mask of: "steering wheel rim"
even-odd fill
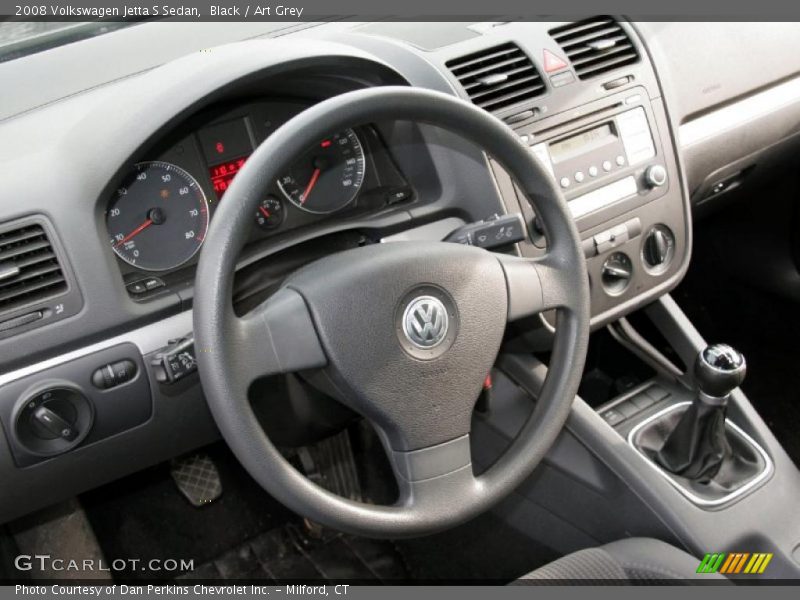
[[[210,227],[198,264],[194,305],[194,327],[201,381],[213,416],[224,438],[246,469],[270,494],[298,513],[329,526],[360,535],[397,538],[426,534],[459,524],[483,512],[518,486],[536,467],[564,425],[579,384],[587,349],[590,317],[588,279],[579,236],[561,191],[513,132],[499,120],[468,102],[437,92],[405,87],[380,87],[350,92],[321,102],[288,121],[258,147],[233,182]],[[347,255],[347,262],[333,258],[315,272],[307,268],[253,312],[239,318],[233,312],[232,293],[236,260],[247,239],[253,214],[271,182],[287,170],[294,158],[332,132],[370,123],[395,120],[414,121],[442,127],[480,146],[513,176],[523,194],[533,205],[544,226],[549,244],[545,258],[533,260],[491,254],[482,250],[440,243],[414,247],[386,244],[360,249],[362,253],[372,250],[391,272],[404,274],[423,285],[435,280],[424,265],[408,268],[414,253],[435,256],[439,271],[455,270],[463,263],[495,283],[478,295],[475,287],[466,290],[452,306],[463,322],[455,339],[468,338],[480,312],[492,312],[487,330],[495,331],[502,315],[503,323],[555,307],[558,316],[550,367],[534,412],[502,457],[477,478],[472,473],[468,434],[425,445],[452,431],[437,431],[414,446],[399,433],[393,439],[392,404],[358,411],[376,418],[401,490],[399,502],[391,506],[370,505],[335,496],[307,479],[282,457],[260,426],[247,398],[248,386],[255,376],[311,369],[331,369],[334,387],[337,375],[346,372],[324,332],[325,306],[314,305],[315,286],[327,271],[341,269],[362,255]],[[485,346],[446,350],[442,356],[468,350],[495,359],[500,341],[496,334]],[[359,395],[344,389],[341,399]]]

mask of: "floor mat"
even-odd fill
[[[222,442],[203,451],[210,455],[222,476],[223,493],[216,502],[194,508],[173,483],[168,464],[144,471],[81,496],[81,501],[109,565],[116,559],[141,559],[143,564],[115,574],[118,581],[163,579],[166,573],[147,570],[146,562],[152,559],[193,560],[193,571],[171,574],[184,582],[227,579],[290,582],[313,580],[388,583],[407,583],[418,580],[442,582],[476,580],[491,582],[507,582],[555,558],[554,553],[532,542],[489,513],[447,532],[414,540],[393,541],[368,539],[342,534],[319,526],[309,527],[260,488],[244,470]]]
[[[282,584],[294,582],[342,582],[387,583],[407,581],[408,575],[392,542],[354,537],[324,529],[321,537],[310,536],[299,524],[289,524],[283,527],[262,534],[181,576],[178,582],[225,579],[246,580],[264,580]]]
[[[692,263],[685,279],[672,295],[708,343],[728,342],[745,355],[747,362],[747,377],[742,388],[756,409],[795,463],[800,466],[800,382],[800,357],[797,353],[797,340],[800,335],[800,322],[797,305],[787,300],[756,288],[724,269],[723,265],[727,264],[708,232],[701,231],[695,238]]]
[[[178,491],[171,476],[168,464],[149,469],[83,495],[81,500],[108,562],[118,558],[175,559],[194,560],[195,565],[207,562],[263,532],[278,528],[296,517],[264,491],[244,470],[223,443],[209,447],[208,452],[219,469],[224,492],[217,501],[199,508],[193,507]],[[141,579],[160,575],[145,570],[126,570],[118,575],[125,579]]]

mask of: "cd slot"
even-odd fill
[[[607,185],[572,199],[568,204],[574,218],[577,219],[590,213],[608,206],[636,194],[638,189],[635,177],[631,175]]]

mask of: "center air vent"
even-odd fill
[[[472,102],[483,109],[495,113],[522,103],[545,92],[545,86],[539,73],[528,56],[514,42],[501,45],[446,62],[446,65],[460,82]]]
[[[38,224],[32,224],[7,231],[0,231],[0,315],[21,307],[42,301],[62,293],[68,288],[65,276],[51,243],[43,227]]]
[[[631,40],[621,26],[612,17],[604,16],[583,20],[553,29],[549,33],[564,51],[580,79],[587,79],[638,61],[639,56]]]

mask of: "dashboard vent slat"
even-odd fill
[[[639,55],[632,41],[620,24],[611,17],[602,16],[579,21],[550,30],[550,34],[563,50],[580,79],[587,79],[639,61]]]
[[[60,263],[44,228],[36,223],[8,231],[0,232],[0,315],[27,305],[46,300],[68,290],[67,281]]]
[[[519,46],[510,42],[446,62],[446,65],[457,79],[473,103],[488,111],[496,113],[521,104],[546,92],[546,87],[540,74],[531,60]]]

